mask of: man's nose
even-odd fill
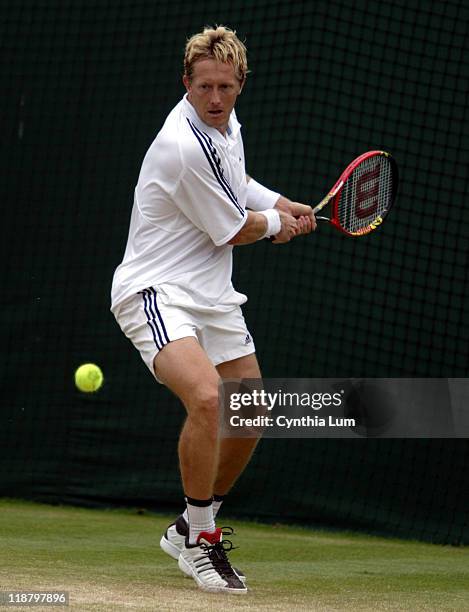
[[[214,87],[211,92],[210,102],[215,105],[216,105],[220,104],[221,100],[220,92],[218,88]]]

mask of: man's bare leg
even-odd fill
[[[223,496],[227,494],[237,479],[244,470],[248,463],[258,442],[258,438],[223,438],[220,442],[218,465],[213,491],[216,496]],[[216,368],[221,378],[261,378],[261,374],[255,353],[246,356],[230,361],[219,364]]]
[[[218,430],[218,389],[219,375],[196,339],[191,336],[167,344],[154,360],[155,373],[160,380],[182,400],[187,412],[187,417],[180,436],[178,448],[182,481],[185,495],[203,501],[212,497],[215,478],[217,473],[219,449]]]

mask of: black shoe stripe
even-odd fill
[[[180,515],[176,520],[174,524],[176,529],[177,533],[182,536],[187,537],[189,530],[188,525],[183,516],[184,515]]]

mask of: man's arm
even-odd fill
[[[258,212],[248,211],[246,222],[241,229],[228,243],[232,245],[252,244],[266,235],[268,221],[265,215]],[[283,211],[278,211],[280,218],[281,226],[281,230],[275,237],[274,243],[285,243],[292,239],[298,232],[298,222],[293,216]]]
[[[283,196],[280,196],[274,207],[276,210],[285,212],[297,219],[298,225],[298,235],[303,234],[307,234],[315,230],[317,226],[316,219],[312,207],[298,202],[294,202]]]
[[[275,237],[272,243],[285,243],[290,241],[294,236],[309,233],[316,229],[316,222],[314,214],[311,207],[302,203],[294,202],[283,196],[279,195],[273,207],[279,213],[281,224],[281,230]],[[265,236],[267,229],[267,220],[265,216],[262,212],[256,212],[249,210],[246,221],[241,230],[227,243],[234,245],[250,244]],[[250,176],[246,174],[246,179],[247,183],[252,180]]]
[[[255,211],[260,212],[266,209],[273,208],[279,212],[283,212],[289,214],[297,219],[297,235],[310,233],[316,229],[316,220],[311,206],[297,202],[294,202],[278,193],[274,192],[258,183],[250,176],[246,173],[246,180],[248,187],[248,198],[247,207]]]

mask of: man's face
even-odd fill
[[[194,64],[193,73],[191,81],[184,75],[183,81],[188,93],[188,99],[196,110],[198,115],[203,122],[225,134],[231,114],[238,96],[241,92],[243,85],[236,77],[233,65],[229,63],[222,63],[210,58],[206,58],[198,61]]]

